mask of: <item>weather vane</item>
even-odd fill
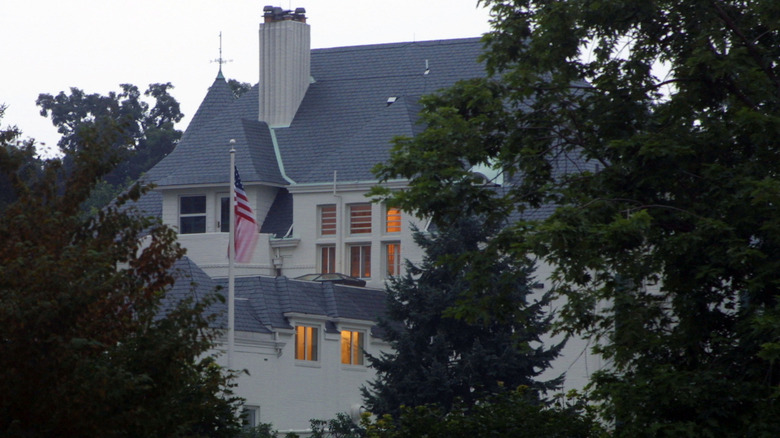
[[[222,57],[222,33],[220,30],[219,37],[219,58],[213,60],[210,62],[215,62],[219,64],[219,71],[218,76],[222,78],[222,69],[221,71],[222,64],[225,64],[229,62],[232,62],[232,60],[227,60]]]

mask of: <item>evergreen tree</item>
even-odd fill
[[[559,380],[538,383],[535,379],[558,353],[561,346],[543,346],[539,340],[550,329],[550,317],[543,312],[548,302],[548,295],[534,296],[530,287],[532,268],[531,262],[513,260],[507,257],[484,258],[480,251],[497,227],[472,217],[464,217],[430,234],[415,230],[415,240],[425,252],[425,257],[420,267],[407,263],[406,275],[393,279],[388,288],[388,317],[380,323],[393,350],[378,357],[369,357],[370,364],[378,373],[377,378],[363,391],[367,407],[372,413],[398,415],[402,406],[436,405],[446,413],[456,401],[469,407],[487,395],[525,385],[536,395],[555,387]],[[455,308],[475,301],[492,301],[494,311],[490,314],[455,314]],[[478,287],[478,294],[474,296],[474,287]]]

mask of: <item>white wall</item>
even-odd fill
[[[290,187],[294,197],[294,234],[300,238],[300,243],[290,258],[285,261],[284,275],[292,277],[309,273],[318,272],[318,245],[331,244],[336,246],[336,271],[349,274],[349,255],[347,249],[348,244],[371,243],[371,278],[365,278],[368,287],[383,288],[386,279],[384,263],[383,242],[401,242],[401,259],[408,259],[418,264],[422,258],[422,252],[414,243],[409,223],[414,223],[421,228],[425,225],[418,219],[402,213],[402,229],[400,233],[385,233],[384,222],[386,205],[376,203],[372,204],[372,232],[353,236],[349,235],[349,208],[351,204],[369,203],[370,199],[364,196],[373,184],[341,185],[334,197],[332,186],[306,187]],[[337,234],[333,236],[318,236],[318,205],[337,205]]]
[[[348,413],[361,404],[360,387],[375,377],[374,371],[363,365],[342,365],[340,358],[340,337],[338,333],[324,333],[324,319],[299,315],[289,317],[291,324],[317,325],[319,329],[319,361],[296,361],[293,330],[280,330],[276,341],[273,335],[237,332],[233,362],[235,369],[245,369],[249,372],[238,379],[236,393],[246,399],[247,406],[259,406],[259,422],[272,422],[275,429],[282,431],[298,431],[309,430],[309,419],[330,419],[340,412]],[[365,322],[350,321],[338,323],[339,328],[366,331],[365,350],[372,355],[387,349],[387,344],[379,339],[370,337],[369,325]],[[219,358],[219,364],[227,365],[227,359],[223,353]],[[281,354],[277,354],[274,346],[279,346]]]

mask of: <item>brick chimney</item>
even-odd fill
[[[292,11],[272,6],[264,6],[264,21],[260,24],[259,37],[260,57],[259,102],[259,120],[265,122],[271,127],[289,127],[310,83],[310,26],[306,23],[305,8],[298,8]]]

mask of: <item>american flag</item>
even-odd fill
[[[253,211],[249,203],[241,181],[237,167],[234,167],[235,177],[235,196],[234,205],[235,225],[234,229],[235,249],[235,261],[241,263],[246,263],[250,262],[258,240],[258,233],[257,222]]]

